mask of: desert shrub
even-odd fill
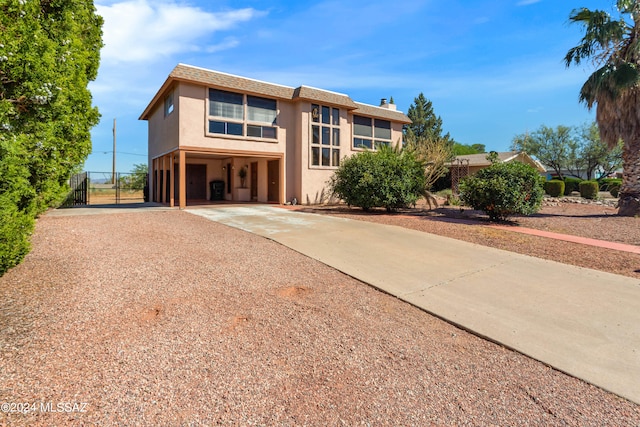
[[[565,182],[561,180],[551,180],[544,183],[544,189],[547,194],[553,197],[558,197],[564,194],[565,188]]]
[[[618,178],[604,178],[599,180],[600,191],[609,191],[613,197],[618,197],[619,191],[622,184],[622,180]]]
[[[618,197],[621,186],[621,183],[612,183],[610,184],[609,185],[608,190],[611,195],[612,196],[616,198]]]
[[[588,199],[595,199],[598,197],[599,185],[597,181],[582,181],[579,185],[579,189],[581,197]]]
[[[381,146],[377,151],[367,151],[356,154],[342,161],[340,166],[331,179],[330,186],[332,192],[351,206],[356,206],[368,211],[371,207],[384,207],[389,211],[412,205],[425,194],[425,172],[423,163],[417,160],[413,152],[385,146]]]
[[[564,194],[565,196],[569,196],[574,191],[579,191],[579,185],[583,180],[579,178],[569,177],[565,177],[564,179],[565,185]]]
[[[436,195],[445,199],[444,205],[447,206],[458,206],[461,204],[460,200],[458,196],[454,194],[450,187],[449,189],[444,189],[437,192]]]
[[[505,220],[510,216],[516,214],[531,215],[540,209],[543,193],[540,176],[536,170],[530,166],[517,162],[510,163],[497,163],[463,180],[460,185],[460,196],[463,203],[476,209],[481,210],[487,214],[491,220]]]

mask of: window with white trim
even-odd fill
[[[369,117],[354,115],[353,118],[353,135],[353,147],[363,149],[375,149],[382,145],[389,145],[392,143],[391,136],[391,122],[387,120],[375,119]]]
[[[165,117],[169,115],[173,112],[174,108],[174,92],[172,91],[167,96],[164,101],[164,115]]]
[[[248,95],[215,89],[209,89],[209,133],[272,139],[277,139],[277,100]]]
[[[316,167],[338,167],[340,163],[340,110],[337,108],[312,104],[311,109],[311,130],[310,153],[310,165]]]

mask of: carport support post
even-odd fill
[[[169,198],[169,206],[174,208],[175,204],[175,196],[174,198],[175,190],[175,176],[174,174],[175,170],[174,166],[175,154],[171,153],[169,156],[170,183],[169,188],[170,193]]]
[[[186,153],[182,150],[178,150],[179,162],[179,173],[180,175],[179,180],[179,208],[182,209],[186,208]]]
[[[161,200],[163,203],[167,203],[166,197],[167,191],[167,164],[166,166],[167,160],[167,156],[162,156],[161,160],[162,168],[162,174],[163,176],[161,194]]]

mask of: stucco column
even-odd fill
[[[179,162],[179,208],[182,209],[186,208],[186,153],[182,150],[178,150]]]
[[[169,198],[169,205],[170,207],[174,207],[175,203],[174,197],[175,191],[175,174],[174,176],[175,170],[174,165],[175,153],[170,153],[169,158],[170,181],[169,189],[170,193]]]
[[[161,160],[162,164],[162,176],[163,174],[162,184],[161,195],[162,199],[161,199],[163,203],[167,203],[166,197],[167,189],[167,164],[166,166],[167,160],[167,156],[162,156]]]

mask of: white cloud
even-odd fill
[[[148,62],[157,58],[183,52],[201,51],[196,41],[215,32],[232,28],[241,22],[245,22],[263,14],[255,9],[248,8],[212,13],[197,7],[183,5],[169,1],[131,0],[105,4],[96,4],[98,14],[104,17],[103,38],[105,45],[101,52],[101,61],[109,63],[130,62]],[[230,39],[212,47],[216,50],[237,46],[238,42]]]
[[[204,50],[208,53],[212,53],[224,50],[233,48],[239,45],[239,41],[233,37],[227,37],[221,42],[217,44],[209,46]]]
[[[534,4],[539,2],[542,0],[522,0],[517,3],[517,6],[524,6]]]

